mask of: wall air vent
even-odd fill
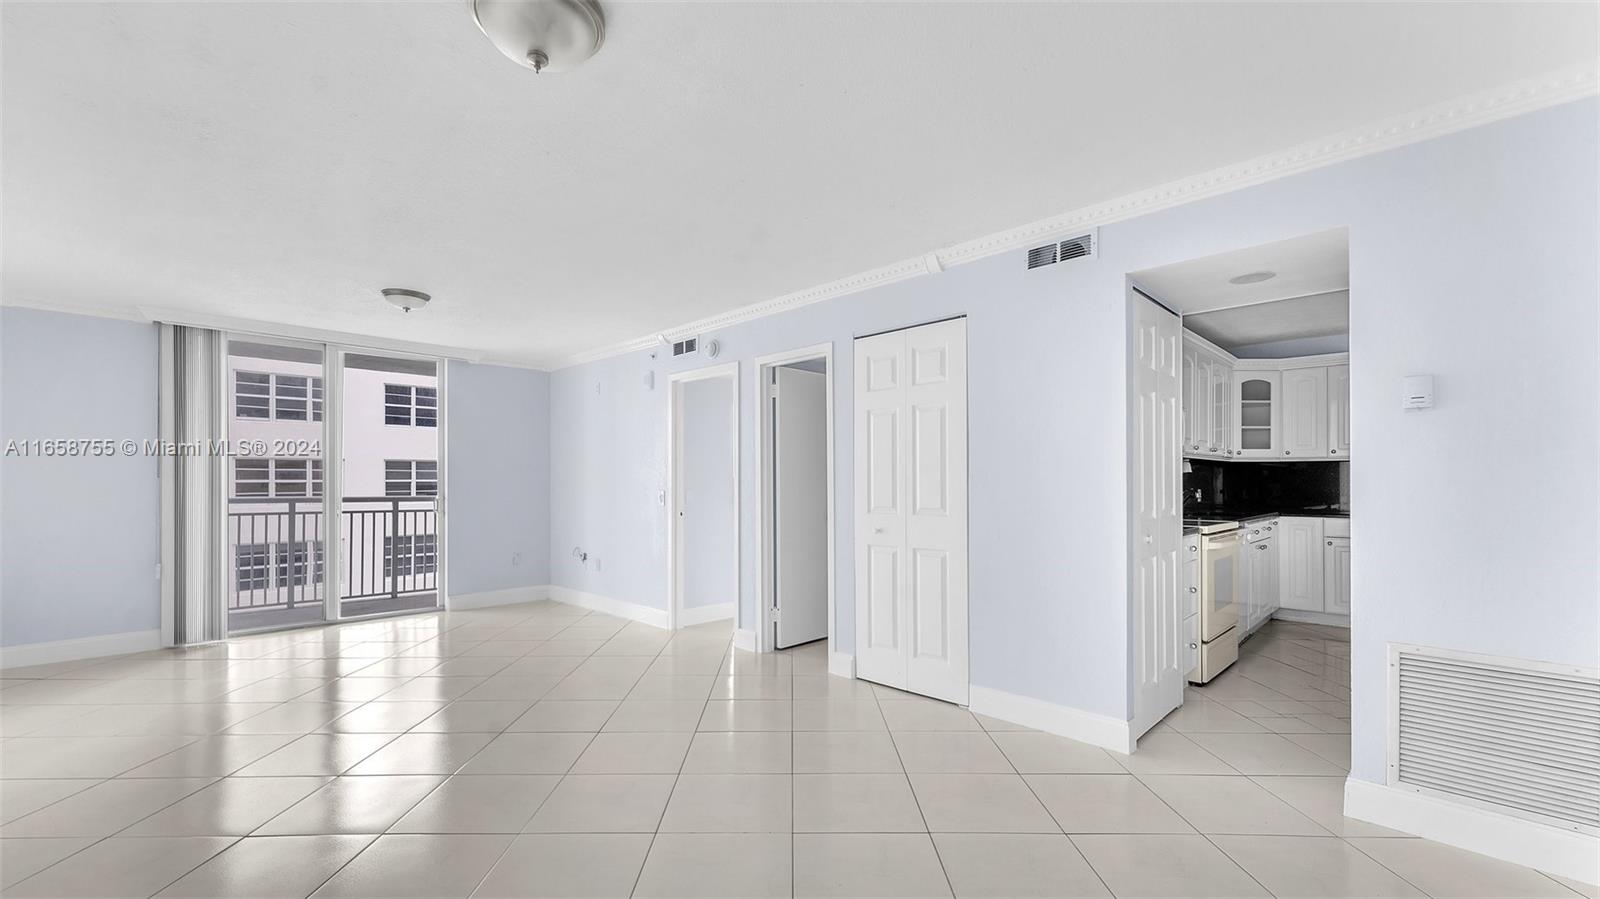
[[[1058,262],[1057,251],[1057,244],[1052,243],[1031,249],[1028,251],[1027,268],[1032,269]]]
[[[672,348],[672,354],[674,357],[693,354],[697,352],[698,348],[698,338],[687,338],[673,343]]]
[[[1060,262],[1095,256],[1097,232],[1089,232],[1071,238],[1032,248],[1028,251],[1027,269],[1031,270]]]
[[[1600,834],[1600,675],[1589,669],[1420,647],[1390,645],[1389,783],[1400,787],[1587,834]]]

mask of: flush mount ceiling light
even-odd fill
[[[1258,271],[1238,275],[1229,279],[1229,283],[1237,285],[1245,285],[1258,283],[1266,281],[1276,277],[1277,272],[1267,271]]]
[[[425,306],[432,298],[429,294],[414,290],[399,288],[385,288],[380,291],[384,298],[390,303],[407,313],[415,309]]]
[[[479,27],[500,52],[515,62],[538,73],[569,71],[595,54],[604,41],[604,17],[597,0],[472,0],[473,16]]]

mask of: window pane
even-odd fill
[[[277,459],[274,464],[274,487],[276,495],[288,497],[308,496],[307,471],[307,460]]]
[[[437,461],[419,460],[415,464],[415,495],[422,496],[437,496]]]
[[[310,461],[311,471],[311,496],[320,498],[323,494],[323,462],[319,459],[315,459]]]
[[[275,381],[275,399],[276,419],[283,420],[306,421],[308,416],[308,402],[309,390],[307,377],[279,374]]]
[[[266,497],[269,493],[269,461],[264,459],[235,459],[235,468],[234,497]]]
[[[243,544],[235,546],[236,584],[239,592],[263,589],[267,586],[269,563],[269,547],[265,544]]]
[[[323,404],[324,400],[323,389],[323,378],[317,377],[311,379],[311,409],[313,421],[323,421]]]
[[[412,496],[412,463],[408,460],[385,460],[385,496]]]
[[[265,419],[269,417],[270,401],[269,375],[262,373],[235,371],[235,413],[237,417]]]
[[[436,388],[424,387],[418,387],[414,389],[416,395],[415,424],[420,427],[436,427],[437,417],[437,393]]]

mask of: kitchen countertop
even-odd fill
[[[1212,508],[1192,509],[1185,509],[1182,516],[1186,519],[1199,518],[1236,520],[1241,522],[1276,516],[1339,518],[1351,518],[1351,513],[1346,510],[1331,509],[1326,507],[1314,508],[1276,508],[1216,509]]]

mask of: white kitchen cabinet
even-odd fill
[[[1350,391],[1349,364],[1331,366],[1327,368],[1328,442],[1330,457],[1340,459],[1349,457],[1351,447],[1350,434]]]
[[[1325,537],[1324,542],[1323,566],[1326,609],[1328,613],[1348,616],[1350,612],[1350,537]]]
[[[1241,638],[1252,633],[1268,620],[1278,607],[1278,570],[1275,538],[1268,537],[1241,545],[1241,578],[1245,585],[1241,614]]]
[[[1209,381],[1211,410],[1209,423],[1210,429],[1207,450],[1209,454],[1223,459],[1231,455],[1232,437],[1231,420],[1233,367],[1220,357],[1212,357]]]
[[[1209,412],[1209,405],[1202,400],[1203,380],[1201,357],[1201,349],[1186,339],[1182,344],[1181,359],[1182,445],[1182,455],[1193,455],[1199,452],[1201,443],[1201,431],[1207,428],[1206,416]]]
[[[1320,458],[1328,455],[1327,368],[1322,367],[1284,369],[1281,374],[1281,389],[1282,395],[1280,448],[1282,456],[1288,458]]]
[[[1235,437],[1232,454],[1239,458],[1280,458],[1279,436],[1281,396],[1279,371],[1235,370],[1234,384]]]
[[[1314,612],[1325,612],[1323,564],[1324,558],[1324,519],[1309,517],[1282,517],[1277,535],[1280,547],[1281,571],[1280,603],[1282,608]]]

